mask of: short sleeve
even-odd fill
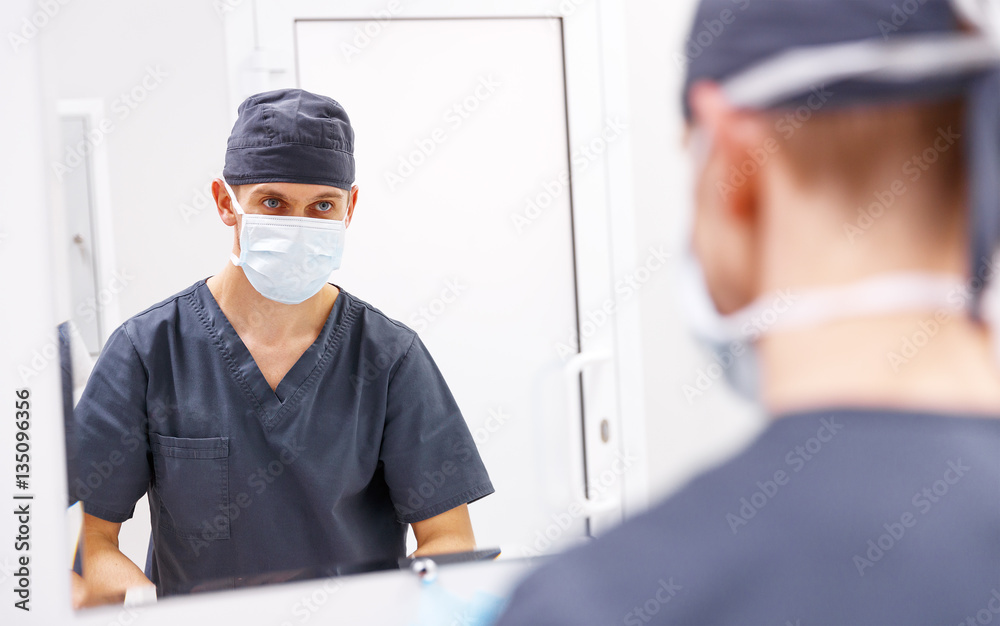
[[[421,521],[491,494],[494,490],[467,425],[441,373],[418,337],[414,336],[412,343],[389,381],[386,406],[386,416],[380,455],[385,477],[399,520],[404,523]]]
[[[70,496],[83,502],[85,512],[108,521],[119,523],[131,518],[135,504],[147,490],[152,474],[145,399],[147,384],[147,373],[123,325],[112,334],[99,357],[73,415],[76,455],[74,478],[70,488]]]

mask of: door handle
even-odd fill
[[[564,368],[567,393],[568,413],[570,424],[569,454],[571,490],[574,502],[578,502],[584,509],[584,515],[589,516],[616,510],[618,505],[613,502],[590,499],[587,495],[584,467],[585,459],[585,437],[586,417],[583,413],[581,386],[581,375],[588,367],[612,360],[613,354],[609,351],[580,352],[568,360]],[[581,424],[581,415],[584,419]]]

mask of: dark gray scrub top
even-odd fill
[[[320,334],[273,391],[203,281],[129,319],[111,335],[99,358],[74,415],[77,457],[71,495],[83,501],[86,513],[116,523],[131,518],[135,504],[148,490],[151,515],[153,552],[146,573],[157,586],[159,595],[184,592],[204,581],[233,578],[234,587],[242,577],[274,571],[404,557],[406,526],[491,494],[494,490],[459,408],[426,348],[413,331],[342,290]]]
[[[990,624],[1000,621],[1000,419],[879,409],[838,409],[790,415],[774,422],[749,448],[731,460],[699,477],[673,497],[583,547],[563,554],[537,570],[518,588],[498,626],[568,625],[711,625],[734,624],[762,626],[853,625]]]

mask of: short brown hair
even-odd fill
[[[909,186],[920,181],[922,191],[931,193],[929,200],[958,200],[965,189],[966,169],[964,140],[964,102],[960,100],[855,107],[832,111],[818,111],[806,120],[789,118],[790,112],[773,113],[774,127],[784,155],[800,183],[809,186],[836,185],[849,196],[857,195],[859,200],[876,192],[889,181],[900,180]]]

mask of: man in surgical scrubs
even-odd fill
[[[684,97],[696,169],[695,216],[684,303],[704,312],[692,322],[699,336],[712,346],[736,390],[761,404],[772,420],[757,440],[734,458],[697,478],[671,498],[585,546],[544,564],[514,592],[501,626],[648,624],[848,625],[985,624],[1000,622],[1000,372],[995,309],[990,313],[988,287],[1000,278],[996,255],[1000,237],[1000,57],[982,15],[958,12],[947,0],[753,0],[701,0],[690,41],[709,28],[715,41],[690,59]]]
[[[344,252],[344,235],[357,206],[353,131],[343,107],[329,98],[294,89],[257,94],[243,103],[228,143],[223,179],[211,185],[221,220],[234,231],[233,253],[223,270],[129,319],[110,336],[74,414],[78,479],[70,488],[85,510],[83,582],[76,580],[81,604],[121,601],[126,589],[153,582],[159,595],[184,593],[210,582],[212,588],[241,586],[269,571],[357,566],[404,557],[407,524],[412,526],[420,555],[470,550],[476,546],[466,505],[494,491],[457,404],[424,345],[413,331],[327,281]],[[118,529],[147,492],[153,529],[145,573],[118,550]]]

